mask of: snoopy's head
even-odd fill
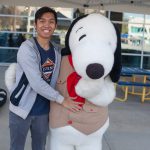
[[[95,13],[93,14],[87,15],[80,17],[73,21],[67,33],[65,43],[67,52],[72,54],[72,59],[74,67],[77,73],[83,78],[87,80],[98,80],[103,79],[107,76],[110,75],[111,78],[113,82],[117,82],[118,78],[115,74],[116,73],[120,73],[120,66],[116,67],[120,62],[119,63],[116,61],[121,61],[116,59],[116,57],[121,54],[121,48],[120,44],[118,45],[119,36],[114,25],[113,25],[109,19],[100,14]]]

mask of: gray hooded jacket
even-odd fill
[[[39,52],[35,42],[33,38],[32,38],[28,40],[24,41],[18,51],[17,58],[16,77],[16,81],[10,92],[10,111],[11,111],[19,116],[24,119],[27,117],[30,111],[31,110],[36,99],[37,93],[49,100],[59,102],[57,103],[62,103],[64,97],[60,95],[58,91],[55,90],[55,86],[59,72],[61,58],[60,49],[53,43],[54,48],[55,52],[55,59],[56,57],[54,70],[52,76],[51,83],[50,85],[44,81],[41,77],[41,72],[42,74],[41,67],[41,60]]]

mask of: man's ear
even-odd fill
[[[120,32],[117,26],[115,25],[114,24],[115,31],[116,29],[117,41],[117,45],[114,55],[114,62],[113,67],[110,73],[110,77],[112,81],[113,82],[117,82],[119,80],[121,72],[122,66],[121,51],[121,41]]]

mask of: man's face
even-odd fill
[[[51,13],[45,13],[40,17],[42,18],[37,19],[37,23],[36,21],[35,25],[38,36],[40,36],[42,38],[47,39],[51,38],[51,37],[54,32],[54,29],[55,31],[57,24],[56,26],[56,22],[53,14]]]

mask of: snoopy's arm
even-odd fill
[[[77,95],[78,95],[85,98],[92,97],[96,95],[100,92],[101,88],[103,88],[104,80],[99,80],[99,82],[91,80],[86,80],[81,78],[75,88]]]
[[[109,78],[105,79],[105,82],[103,88],[98,92],[100,93],[92,97],[87,98],[87,100],[96,105],[102,106],[106,106],[108,105],[114,100],[116,93],[115,89],[114,84],[111,80],[112,79]]]
[[[16,63],[14,63],[10,64],[10,65],[5,72],[5,84],[9,92],[11,91],[11,89],[13,86],[16,80]]]

